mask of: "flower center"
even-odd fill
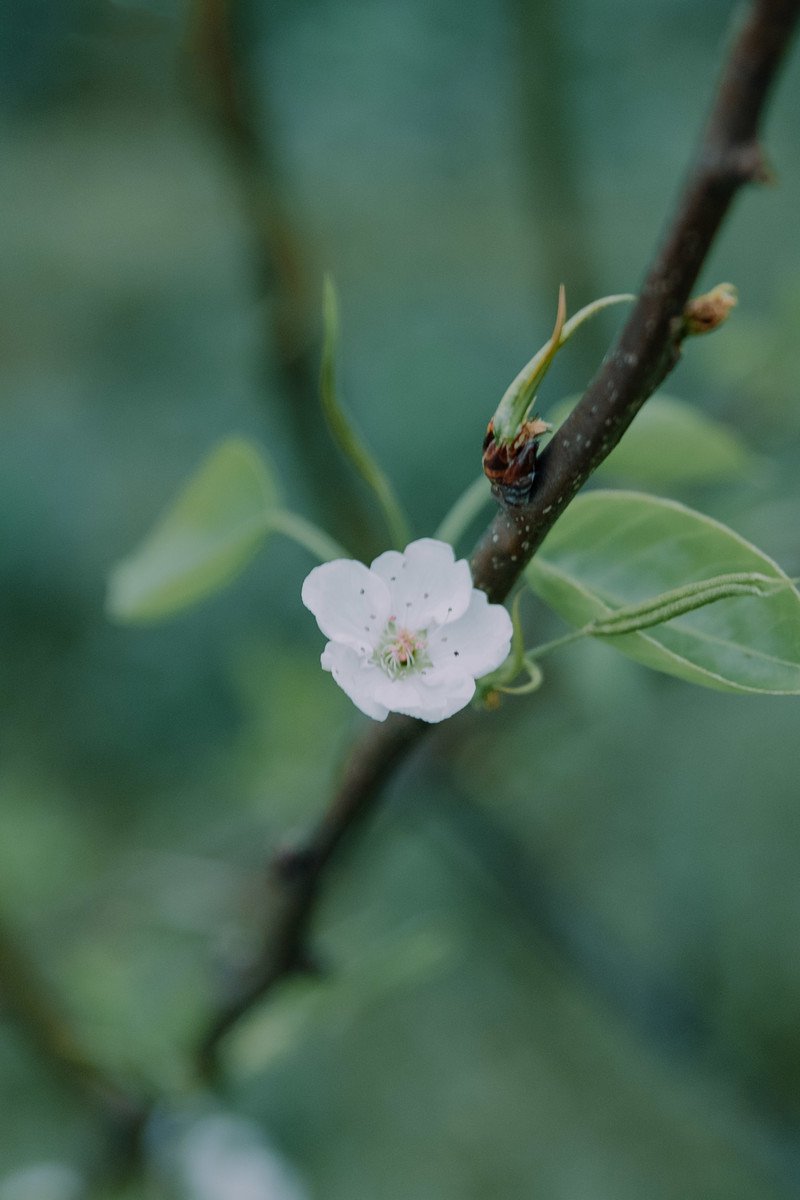
[[[374,653],[373,659],[392,680],[431,665],[427,652],[426,630],[418,631],[411,631],[405,628],[398,627],[394,618],[390,618],[382,637]]]

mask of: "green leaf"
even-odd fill
[[[707,416],[695,406],[667,395],[657,394],[649,399],[637,416],[622,440],[598,470],[600,476],[612,476],[647,487],[664,487],[676,484],[699,484],[738,480],[758,468],[759,460],[734,429]],[[556,426],[562,424],[579,398],[573,397],[560,403],[547,417]]]
[[[566,320],[566,297],[563,285],[559,289],[557,316],[554,329],[550,339],[521,370],[506,390],[492,419],[494,437],[497,442],[511,442],[515,439],[535,400],[537,390],[543,381],[556,355],[569,339],[588,319],[609,306],[633,301],[637,298],[631,294],[622,294],[607,296],[590,303]]]
[[[629,606],[687,584],[730,574],[755,573],[780,585],[765,595],[744,595],[718,601],[647,631],[604,638],[610,645],[647,666],[704,686],[726,691],[783,694],[800,694],[800,596],[778,565],[727,527],[674,501],[631,492],[596,491],[576,498],[560,519],[525,574],[532,589],[571,624],[579,628]]]
[[[234,438],[224,441],[209,456],[143,542],[113,570],[110,580],[107,606],[109,614],[116,620],[133,623],[150,621],[176,613],[227,584],[255,554],[269,531],[271,511],[276,508],[278,496],[273,478],[257,449],[245,440]]]

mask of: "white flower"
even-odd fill
[[[390,710],[432,722],[439,722],[463,708],[475,693],[475,679],[495,670],[508,656],[513,625],[504,607],[489,603],[485,593],[473,587],[467,560],[456,561],[450,544],[425,537],[410,544],[403,553],[389,550],[375,559],[369,568],[354,560],[335,560],[313,569],[302,586],[302,601],[316,617],[320,629],[329,639],[320,662],[361,711],[377,720],[385,720]]]

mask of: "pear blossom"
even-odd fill
[[[353,560],[338,559],[314,568],[303,583],[302,599],[329,640],[321,656],[321,664],[363,713],[382,722],[391,710],[434,723],[446,719],[467,705],[475,692],[475,680],[495,670],[509,654],[513,622],[503,606],[490,603],[485,593],[473,587],[467,560],[456,560],[450,544],[424,537],[409,544],[403,553],[391,549],[380,555],[368,566]]]

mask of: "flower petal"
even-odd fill
[[[502,605],[489,603],[485,593],[477,589],[472,589],[469,607],[460,618],[431,631],[428,640],[428,653],[435,669],[445,669],[449,666],[455,666],[477,678],[495,670],[508,656],[513,628],[510,616]]]
[[[370,569],[386,583],[391,594],[390,612],[400,626],[415,630],[425,629],[434,624],[442,624],[460,617],[467,609],[472,589],[471,575],[466,560],[454,561],[454,551],[448,543],[424,537],[409,544],[404,552],[387,551],[373,561]]]
[[[400,679],[391,680],[384,676],[377,686],[374,694],[377,701],[393,711],[421,719],[430,723],[435,723],[450,717],[468,704],[475,692],[475,682],[466,672],[458,676],[437,677],[436,672],[432,671],[425,675],[419,674]]]
[[[385,720],[390,708],[376,698],[377,684],[387,679],[382,671],[373,664],[364,661],[353,648],[338,642],[328,642],[320,660],[324,669],[331,672],[335,681],[359,709],[368,716],[379,721]]]
[[[314,568],[303,582],[302,601],[315,616],[320,629],[326,637],[351,647],[361,655],[370,655],[388,622],[390,601],[389,589],[383,581],[361,563],[352,560],[338,559]]]

